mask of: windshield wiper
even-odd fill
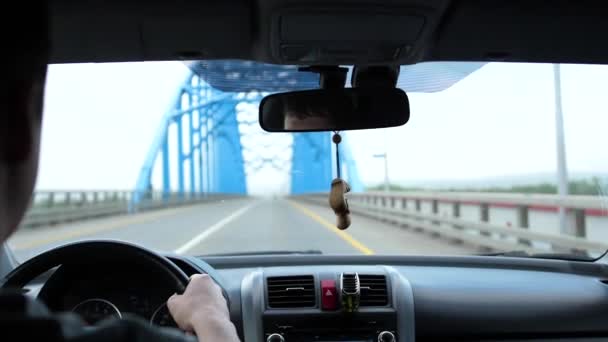
[[[551,259],[561,260],[582,261],[592,261],[596,259],[588,256],[582,255],[563,253],[529,253],[524,251],[518,250],[513,251],[499,252],[493,253],[489,253],[475,254],[481,256],[494,256],[517,257],[528,258]]]
[[[272,250],[270,251],[259,251],[237,252],[223,253],[207,254],[202,256],[244,256],[267,255],[319,255],[324,254],[319,250]]]

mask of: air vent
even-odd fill
[[[267,278],[267,294],[268,306],[271,308],[308,308],[316,306],[316,301],[314,281],[313,276],[283,276],[281,277],[271,277]]]
[[[388,303],[388,296],[386,276],[382,275],[363,275],[359,274],[360,290],[361,291],[360,298],[360,306],[386,306]]]
[[[343,273],[341,279],[341,284],[342,292],[348,294],[358,294],[359,292],[359,278],[357,274],[355,273]]]

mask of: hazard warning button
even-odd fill
[[[323,310],[336,310],[337,308],[338,298],[336,286],[336,280],[321,280],[321,296],[322,300],[321,302]]]

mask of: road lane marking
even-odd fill
[[[90,222],[83,222],[79,224],[72,223],[76,227],[62,232],[55,232],[52,227],[34,228],[28,228],[23,230],[28,230],[28,235],[33,234],[36,229],[45,230],[44,234],[50,232],[51,236],[40,239],[36,239],[34,234],[32,237],[28,236],[23,236],[24,240],[26,238],[29,240],[20,242],[16,241],[13,242],[9,241],[9,245],[16,251],[21,251],[40,247],[46,245],[56,243],[70,239],[85,237],[126,227],[132,225],[147,223],[163,217],[171,216],[184,211],[191,210],[193,206],[186,207],[166,209],[154,212],[144,212],[133,216],[129,215],[122,217],[113,217],[111,222],[94,224]],[[79,225],[87,226],[88,225],[93,227],[89,229],[76,230]]]
[[[217,222],[186,243],[175,250],[174,253],[179,254],[183,254],[202,242],[204,240],[214,233],[220,230],[228,224],[236,219],[241,216],[255,205],[258,203],[251,203],[234,212],[230,215]]]
[[[301,204],[289,200],[287,202],[307,216],[314,220],[321,225],[337,235],[353,247],[362,253],[366,255],[371,255],[375,252],[369,248],[346,232],[337,228],[334,224],[332,224]]]

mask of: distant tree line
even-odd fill
[[[458,192],[489,192],[512,193],[525,193],[548,194],[557,194],[558,190],[556,184],[546,182],[544,183],[525,185],[519,185],[507,187],[481,187],[477,188],[473,187],[453,187],[433,189],[420,187],[408,187],[395,184],[389,184],[389,191],[435,191]],[[593,177],[588,179],[573,180],[569,182],[568,189],[569,194],[574,195],[604,195],[606,187],[598,177]],[[381,191],[385,188],[383,184],[367,188],[370,191]]]

